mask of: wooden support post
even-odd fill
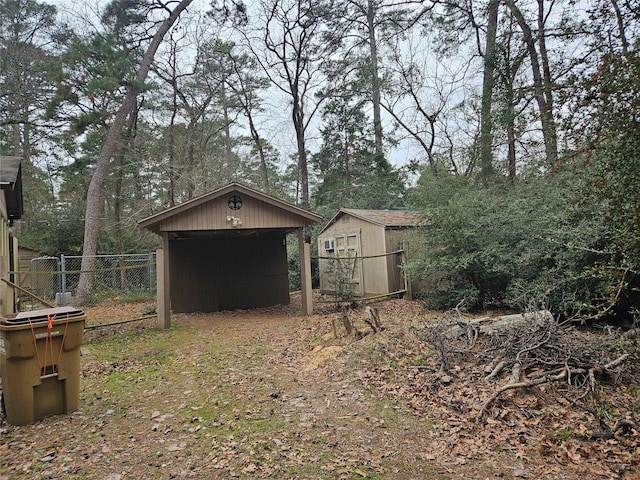
[[[169,244],[168,233],[163,232],[163,249],[157,249],[156,254],[157,280],[157,303],[158,325],[159,329],[169,329],[171,326],[171,314],[170,310],[171,306],[170,297],[170,280],[169,257]]]
[[[302,302],[302,311],[303,315],[311,315],[313,312],[312,286],[311,273],[310,244],[305,242],[303,227],[298,229],[299,256],[300,264],[300,274]]]
[[[409,250],[408,252],[409,244],[405,239],[402,246],[402,266],[403,264],[402,272],[404,280],[404,286],[406,291],[405,296],[405,300],[412,300],[412,293],[411,280],[409,274],[406,269],[407,264],[409,259]]]

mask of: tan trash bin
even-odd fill
[[[37,310],[0,317],[0,377],[2,381],[3,409],[8,423],[15,425],[25,425],[47,416],[75,411],[78,407],[79,399],[80,365],[80,346],[82,345],[85,320],[84,312],[70,307],[59,307],[49,309]]]

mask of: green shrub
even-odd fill
[[[587,315],[593,308],[593,299],[600,281],[589,274],[589,269],[602,255],[599,251],[603,233],[593,206],[580,202],[579,179],[581,169],[531,176],[513,183],[498,178],[491,188],[480,188],[473,181],[460,178],[422,178],[416,193],[426,220],[424,228],[413,242],[411,263],[408,268],[413,277],[421,279],[425,287],[424,296],[429,306],[435,308],[452,308],[463,298],[471,309],[500,308],[522,309],[545,306],[565,316]]]

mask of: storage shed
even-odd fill
[[[167,328],[170,324],[170,312],[206,312],[263,307],[289,303],[289,291],[286,234],[297,231],[300,245],[303,306],[306,314],[311,313],[311,284],[309,246],[303,240],[303,228],[322,220],[319,215],[237,183],[233,183],[140,221],[140,225],[160,235],[163,241],[163,248],[158,253],[158,315],[162,327]]]
[[[418,225],[418,216],[413,213],[397,210],[368,210],[343,208],[325,225],[318,235],[318,245],[320,272],[320,289],[322,293],[336,293],[343,294],[347,291],[356,296],[367,297],[391,294],[410,293],[411,286],[404,276],[400,267],[405,260],[406,252],[403,247],[408,237],[408,233]]]

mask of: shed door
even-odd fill
[[[362,296],[364,291],[364,286],[363,277],[360,230],[346,233],[336,237],[335,242],[336,256],[344,260],[341,263],[345,269],[354,294],[358,296]]]

